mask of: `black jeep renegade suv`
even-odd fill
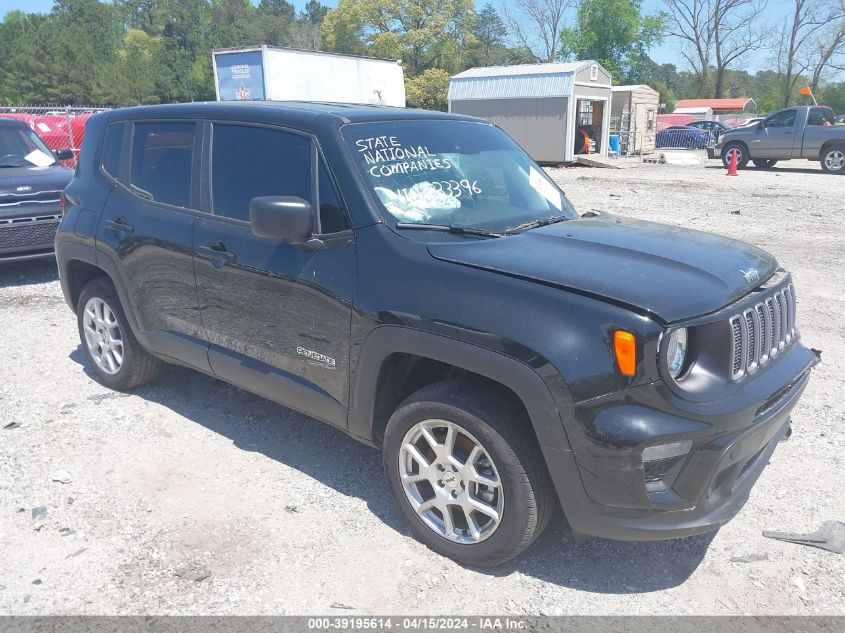
[[[601,214],[579,218],[557,186],[510,138],[484,120],[438,113],[368,106],[258,102],[169,105],[118,110],[93,116],[88,124],[78,172],[66,191],[67,207],[55,242],[63,290],[77,316],[82,347],[104,385],[125,390],[154,379],[161,360],[189,366],[334,425],[367,444],[382,448],[389,485],[418,537],[433,549],[466,564],[497,565],[525,549],[546,526],[557,497],[575,534],[622,539],[666,539],[715,530],[737,513],[790,423],[790,415],[818,357],[798,342],[793,284],[769,254],[750,245],[700,232]]]

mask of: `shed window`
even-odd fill
[[[590,68],[590,80],[593,81],[597,81],[598,79],[598,67],[596,64],[592,64]]]
[[[654,131],[655,115],[655,111],[650,109],[647,112],[647,131]]]

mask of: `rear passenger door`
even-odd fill
[[[311,136],[282,128],[223,122],[212,124],[209,161],[210,207],[213,215],[199,218],[195,234],[197,284],[212,369],[221,378],[313,416],[345,428],[348,393],[350,322],[357,263],[352,233],[333,180]],[[307,200],[319,210],[316,230],[326,246],[319,250],[305,250],[284,242],[259,238],[250,231],[248,207],[253,196],[296,196]]]
[[[194,122],[176,121],[137,121],[126,125],[120,161],[104,160],[103,173],[117,184],[107,199],[97,233],[97,246],[102,255],[109,257],[116,263],[146,343],[155,352],[209,371],[206,342],[200,319],[193,263],[192,240],[196,216],[192,209],[197,208],[201,139],[201,127]],[[107,132],[106,149],[111,143]]]

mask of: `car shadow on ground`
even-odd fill
[[[807,174],[830,176],[819,167],[814,168],[810,167],[786,167],[778,164],[770,168],[762,169],[756,168],[749,164],[749,166],[739,170],[739,174],[750,174],[763,172]],[[724,171],[727,169],[720,163],[718,165],[714,164],[705,166],[706,169],[716,169]]]
[[[383,475],[381,453],[354,440],[342,431],[198,372],[166,364],[155,382],[131,392],[136,396],[163,405],[187,419],[227,438],[240,450],[256,452],[294,468],[345,495],[364,500],[371,512],[391,528],[406,536],[412,536],[407,523],[395,504]],[[680,585],[694,572],[703,558],[713,537],[709,535],[662,542],[630,543],[593,539],[577,544],[562,512],[558,506],[546,531],[527,551],[513,561],[494,569],[472,568],[476,572],[494,576],[506,576],[518,573],[554,584],[584,591],[614,594],[658,591]],[[92,379],[96,376],[87,363],[80,346],[69,355]]]
[[[0,259],[0,288],[24,286],[55,281],[58,279],[57,261],[53,258],[14,262],[4,262]]]

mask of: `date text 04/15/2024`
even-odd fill
[[[308,618],[308,629],[316,631],[327,630],[383,630],[414,631],[464,630],[476,630],[480,631],[497,630],[527,630],[529,623],[526,619],[507,617],[486,616],[472,617],[429,617],[422,616],[401,618],[389,617],[342,617]]]

